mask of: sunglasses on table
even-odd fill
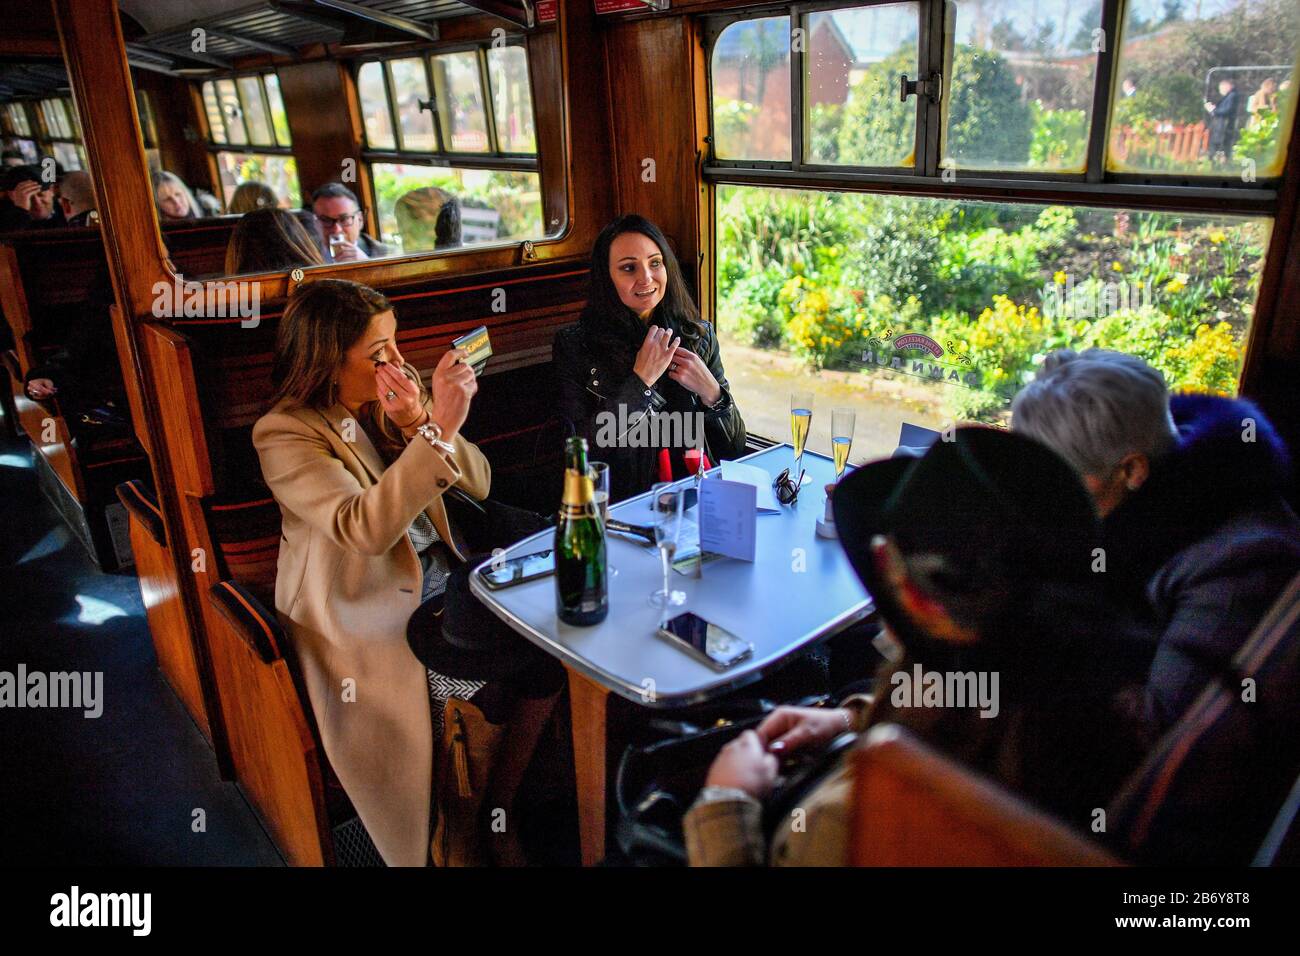
[[[791,504],[796,501],[806,472],[801,470],[797,479],[793,478],[790,473],[790,469],[786,468],[774,479],[774,488],[778,501],[783,504]]]

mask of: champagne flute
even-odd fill
[[[798,483],[802,472],[802,458],[806,442],[809,435],[814,404],[814,393],[810,391],[791,392],[790,404],[792,433],[795,459],[795,465],[790,476]]]
[[[653,606],[665,609],[672,606],[679,606],[685,602],[686,595],[681,591],[672,590],[670,586],[671,561],[676,551],[683,521],[686,495],[683,490],[674,488],[672,483],[658,483],[650,490],[656,543],[660,553],[663,572],[663,588],[650,595],[650,602]]]
[[[608,464],[600,461],[589,461],[587,475],[593,483],[593,501],[599,513],[603,527],[607,526],[610,491],[610,473]],[[609,577],[617,577],[619,573],[618,569],[611,562],[608,567]]]
[[[593,500],[597,507],[603,524],[607,524],[610,487],[610,473],[608,464],[600,461],[589,461],[588,466],[588,476],[591,480],[593,485]]]
[[[846,467],[852,444],[856,416],[853,409],[845,407],[837,407],[832,410],[832,448],[837,482],[839,481]]]

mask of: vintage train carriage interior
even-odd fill
[[[905,450],[918,471],[969,426],[1045,439],[1012,404],[1056,348],[1131,355],[1176,392],[1215,402],[1277,455],[1197,463],[1174,528],[1209,528],[1210,502],[1256,493],[1276,465],[1277,514],[1293,515],[1300,420],[1300,150],[1295,125],[1300,19],[1294,0],[1110,0],[1066,5],[1030,0],[834,0],[792,3],[698,0],[37,0],[2,4],[0,110],[5,172],[1,235],[6,609],[0,657],[5,863],[379,866],[395,853],[365,825],[378,810],[312,694],[321,656],[284,594],[291,519],[255,430],[279,392],[294,304],[313,283],[341,279],[380,291],[397,318],[393,346],[426,389],[445,388],[439,360],[468,333],[485,326],[491,354],[458,432],[491,466],[490,506],[458,498],[437,514],[452,527],[506,513],[596,514],[570,508],[572,418],[560,332],[589,336],[607,295],[623,295],[604,226],[632,212],[658,224],[671,288],[694,303],[716,353],[659,367],[702,415],[708,467],[721,465],[715,421],[742,411],[741,450],[777,514],[758,514],[749,559],[706,560],[681,582],[690,610],[725,615],[753,655],[728,675],[657,642],[678,669],[624,672],[609,622],[631,643],[651,609],[618,596],[642,575],[658,588],[659,555],[608,524],[599,559],[610,618],[590,632],[531,616],[550,583],[472,592],[486,620],[563,666],[563,688],[520,783],[523,845],[532,864],[683,863],[709,841],[681,822],[714,752],[777,705],[801,703],[846,715],[842,828],[828,862],[878,867],[1295,863],[1300,761],[1296,721],[1299,582],[1274,586],[1214,679],[1151,735],[1096,820],[1073,817],[912,726],[835,710],[843,687],[864,689],[906,641],[858,579],[852,542],[831,540],[842,503],[829,487]],[[29,701],[32,674],[99,672],[104,719]],[[580,353],[575,401],[607,402],[610,354]],[[935,528],[977,527],[957,492],[929,504]],[[434,695],[434,778],[460,758]],[[1227,778],[1252,791],[1227,843],[1206,837],[1236,794]],[[454,824],[434,782],[433,848]],[[791,455],[818,478],[801,486],[775,474]],[[1282,518],[1276,568],[1300,561]],[[690,477],[666,451],[651,465],[668,481]],[[679,794],[684,765],[698,766],[689,800]],[[1259,684],[1260,704],[1242,703],[1239,683]],[[1207,630],[1214,609],[1181,607]]]

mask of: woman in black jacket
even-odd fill
[[[678,262],[660,229],[642,216],[631,214],[618,218],[600,233],[593,248],[589,300],[577,324],[558,333],[553,347],[562,416],[576,433],[587,438],[592,457],[610,464],[611,501],[647,491],[659,477],[660,450],[667,448],[674,477],[686,476],[685,450],[703,445],[711,463],[742,456],[746,449],[746,429],[724,375],[716,334],[701,318],[686,289]]]

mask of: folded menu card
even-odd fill
[[[762,468],[740,462],[724,460],[721,464],[722,479],[726,481],[741,482],[751,485],[756,489],[755,507],[760,512],[780,513],[780,507],[775,496],[772,477]]]
[[[755,560],[756,547],[757,487],[749,482],[712,478],[701,482],[699,503],[700,521],[700,546],[702,550],[751,562]],[[724,470],[729,463],[724,462]]]

